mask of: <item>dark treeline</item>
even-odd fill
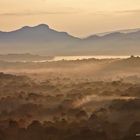
[[[13,121],[12,120],[0,122],[0,140],[140,140],[138,139],[140,138],[135,135],[138,134],[140,130],[140,122],[134,122],[125,132],[121,130],[120,126],[116,123],[109,123],[109,122],[97,117],[95,114],[92,114],[88,120],[69,122],[67,122],[64,118],[60,121],[55,120],[55,122],[49,122],[51,121],[40,123],[40,122],[36,120],[34,121],[29,125],[25,128],[21,126],[21,123],[23,123],[23,119],[19,122]]]
[[[5,66],[4,62],[0,62],[0,69],[4,69],[6,73],[0,73],[0,140],[139,140],[140,128],[140,124],[139,120],[140,116],[140,76],[139,72],[140,68],[140,57],[132,57],[127,59],[93,60],[95,59],[70,61],[51,62],[39,63],[31,63],[35,66],[28,68],[26,72],[22,68],[29,63],[19,63],[21,67],[21,71],[20,72],[16,62],[5,62],[9,65]],[[36,67],[37,72],[30,70]]]

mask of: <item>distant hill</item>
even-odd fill
[[[137,28],[133,29],[128,29],[113,31],[115,32],[126,33],[130,33],[140,31],[140,28]],[[97,33],[97,35],[102,36],[112,33],[112,31],[109,32]]]
[[[4,42],[5,41],[6,41],[25,42],[23,41],[27,42],[31,42],[31,43],[40,41],[40,42],[44,43],[42,42],[48,42],[57,41],[59,42],[73,39],[77,39],[77,38],[72,36],[65,32],[59,32],[49,28],[49,26],[44,24],[40,24],[40,25],[33,27],[26,26],[20,29],[14,31],[8,32],[0,32],[0,40]]]
[[[59,32],[52,29],[47,25],[43,24],[33,27],[26,26],[20,29],[14,31],[8,32],[0,32],[0,51],[3,53],[33,53],[47,55],[96,55],[128,55],[135,54],[139,55],[140,53],[140,30],[138,29],[120,31],[107,33],[108,34],[98,35],[92,35],[88,37],[83,39],[72,36],[65,32]]]

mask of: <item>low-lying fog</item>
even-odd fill
[[[81,60],[67,60],[48,62],[12,62],[0,61],[0,69],[2,73],[0,73],[0,140],[28,140],[32,139],[37,140],[94,140],[92,139],[101,140],[135,140],[137,134],[140,130],[140,121],[139,123],[140,114],[139,110],[140,106],[140,57],[132,57],[126,58],[96,59],[92,58]]]

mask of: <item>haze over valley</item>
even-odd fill
[[[135,139],[136,135],[139,131],[139,114],[140,100],[139,96],[140,90],[140,57],[131,56],[127,58],[119,58],[97,59],[93,58],[78,60],[67,60],[39,62],[30,62],[0,61],[0,127],[0,138],[3,140],[30,140],[30,138],[37,140],[45,139],[60,140],[70,140],[71,138],[77,140],[84,140],[88,138],[88,140],[94,139],[107,140],[113,140],[117,139],[122,140]]]
[[[43,24],[33,27],[26,26],[17,30],[9,32],[0,32],[0,48],[1,52],[0,57],[0,134],[0,140],[28,140],[32,139],[37,140],[91,140],[95,139],[100,140],[137,140],[137,136],[140,131],[139,123],[140,111],[139,113],[140,101],[140,58],[139,54],[140,50],[139,44],[140,46],[140,30],[123,31],[107,33],[107,34],[94,35],[84,38],[79,38],[72,36],[65,32],[59,32],[49,28],[46,24]]]
[[[140,23],[140,0],[60,0],[26,0],[22,1],[18,0],[0,0],[0,140],[140,140]]]

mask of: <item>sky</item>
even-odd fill
[[[140,28],[140,0],[26,0],[22,1],[18,0],[0,0],[0,31],[9,31],[17,29],[23,26],[33,26],[44,23],[48,25],[55,30],[68,32],[69,34],[80,37],[83,37],[98,33],[111,31],[116,30],[127,29]]]

